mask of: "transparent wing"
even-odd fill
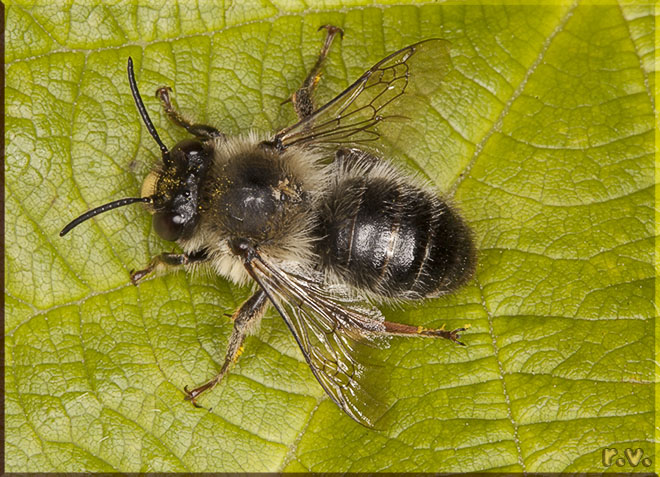
[[[315,377],[334,402],[352,418],[365,426],[373,427],[375,421],[384,411],[384,406],[371,392],[376,390],[369,382],[374,378],[372,366],[366,366],[361,359],[367,347],[386,347],[388,336],[384,333],[383,317],[377,309],[360,302],[338,289],[322,289],[320,278],[305,278],[277,267],[258,256],[245,266],[250,274],[265,292],[286,323],[292,333]]]
[[[314,112],[308,117],[276,134],[272,141],[284,147],[305,144],[313,144],[318,146],[344,144],[367,144],[380,139],[382,135],[389,134],[383,126],[395,119],[407,119],[419,112],[420,103],[428,102],[428,97],[440,87],[440,82],[449,70],[451,64],[447,40],[430,39],[406,47],[386,57],[367,71],[354,83],[334,99]]]

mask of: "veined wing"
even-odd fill
[[[360,360],[365,348],[386,346],[388,338],[384,332],[383,317],[377,309],[336,290],[321,288],[320,279],[309,279],[281,269],[258,256],[245,265],[249,273],[266,293],[292,333],[315,377],[332,400],[353,419],[368,427],[373,427],[375,421],[384,411],[383,404],[370,393],[377,390],[369,384],[373,376],[370,368]]]
[[[440,82],[449,70],[451,63],[447,40],[429,39],[408,46],[386,57],[367,71],[354,83],[330,102],[316,110],[310,116],[291,126],[282,130],[275,135],[272,142],[283,147],[308,144],[320,146],[329,145],[363,144],[378,140],[385,132],[381,123],[388,123],[395,119],[407,119],[417,112],[419,101],[427,101],[429,95],[439,88]]]

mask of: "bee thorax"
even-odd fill
[[[204,184],[202,194],[203,222],[201,226],[205,236],[213,241],[203,245],[208,249],[236,256],[241,255],[232,244],[247,243],[275,259],[286,260],[296,255],[307,255],[311,247],[309,243],[310,225],[313,219],[313,197],[320,175],[319,169],[313,161],[295,151],[283,153],[263,147],[253,138],[231,138],[224,144],[216,144],[214,161],[210,172]]]
[[[286,187],[294,179],[287,176],[286,171],[273,166],[272,161],[262,155],[247,155],[242,157],[237,157],[226,165],[227,172],[217,182],[217,195],[213,198],[223,226],[233,237],[248,238],[263,241],[270,237],[289,211],[296,208],[303,201],[301,191]]]

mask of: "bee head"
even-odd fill
[[[150,199],[148,208],[153,214],[153,223],[154,229],[162,239],[173,241],[189,237],[199,220],[199,189],[212,153],[207,145],[196,139],[186,139],[177,144],[163,156],[164,166],[152,171],[145,179],[142,186],[141,197]]]
[[[163,240],[173,241],[189,237],[199,220],[199,189],[212,155],[211,148],[199,139],[186,139],[178,143],[170,150],[163,143],[153,125],[144,106],[135,81],[132,59],[129,57],[127,69],[130,87],[138,110],[148,131],[160,148],[163,162],[147,176],[142,186],[141,197],[120,199],[95,208],[83,214],[64,227],[60,234],[62,236],[81,223],[101,213],[120,207],[138,202],[145,203],[152,214],[154,229]]]

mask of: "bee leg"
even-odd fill
[[[162,270],[205,261],[208,257],[206,250],[203,249],[189,254],[165,253],[160,254],[154,257],[146,268],[138,271],[131,271],[130,276],[131,282],[137,286],[139,282],[154,271]]]
[[[414,326],[398,323],[384,321],[385,328],[385,332],[391,335],[411,337],[438,337],[447,339],[460,345],[464,346],[466,345],[459,340],[461,332],[466,331],[469,326],[468,324],[464,327],[452,330],[445,330],[444,327],[437,329],[430,329],[420,326]]]
[[[267,308],[268,302],[266,295],[261,289],[245,301],[241,306],[232,316],[234,323],[232,332],[228,344],[224,362],[218,374],[207,382],[189,391],[187,386],[183,388],[186,394],[185,399],[191,401],[196,407],[200,407],[196,402],[197,397],[204,392],[212,388],[219,383],[239,357],[242,352],[244,340],[246,336],[258,323],[263,316]]]
[[[324,25],[319,28],[319,30],[326,28],[327,32],[326,38],[322,47],[318,58],[314,66],[309,73],[298,90],[292,95],[291,100],[298,116],[301,120],[312,114],[314,110],[314,105],[312,97],[315,90],[320,80],[321,74],[321,69],[325,59],[329,53],[332,42],[338,33],[343,38],[343,30],[338,27],[330,25]]]
[[[156,97],[160,99],[163,109],[170,120],[175,124],[185,129],[191,134],[199,138],[205,139],[218,138],[225,138],[225,135],[212,126],[200,124],[193,124],[182,116],[173,106],[171,102],[169,93],[172,88],[164,86],[157,89],[156,92]]]

